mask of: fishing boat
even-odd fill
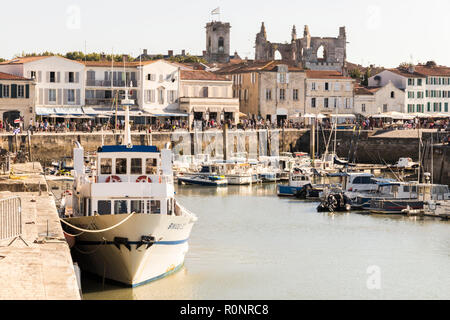
[[[300,169],[294,169],[291,173],[289,177],[289,185],[277,185],[277,192],[278,196],[282,197],[289,196],[294,196],[298,195],[304,191],[308,188],[312,189],[312,183],[309,175]]]
[[[228,185],[228,183],[227,179],[223,176],[213,176],[197,174],[198,175],[191,175],[179,176],[178,179],[178,183],[181,185],[196,185],[200,186],[217,187],[223,187]]]
[[[396,182],[394,183],[388,183],[380,185],[380,191],[370,199],[370,204],[367,208],[371,213],[378,214],[404,214],[404,209],[423,210],[425,203],[431,200],[450,200],[450,192],[448,186],[428,183],[406,182]],[[384,197],[379,196],[383,194],[388,195]]]
[[[83,271],[129,286],[136,287],[160,279],[173,273],[182,268],[189,247],[188,243],[193,226],[197,220],[196,216],[181,205],[175,197],[172,166],[172,151],[167,147],[161,150],[154,146],[132,146],[129,119],[129,105],[133,103],[128,98],[128,91],[125,91],[125,98],[122,102],[125,110],[125,133],[122,145],[102,146],[95,156],[95,169],[86,172],[83,147],[78,143],[74,151],[74,169],[75,179],[72,190],[66,192],[66,205],[62,219],[65,235],[72,243],[75,238],[73,255]]]

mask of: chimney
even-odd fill
[[[173,50],[169,50],[168,52],[168,56],[171,57],[173,57]]]
[[[408,68],[408,72],[412,74],[415,72],[415,66],[411,64]]]
[[[202,54],[203,52],[203,57],[206,57],[207,53],[206,49],[205,51],[204,49],[203,51]]]
[[[185,50],[183,48],[182,52],[182,56],[185,56],[186,54]]]
[[[128,62],[128,57],[129,59],[128,55],[124,54],[123,56],[123,60],[124,62]]]
[[[148,54],[148,53],[147,49],[143,49],[143,55],[147,56]]]

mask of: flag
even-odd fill
[[[211,12],[212,15],[216,14],[220,14],[220,7],[218,7]]]
[[[14,135],[18,134],[22,131],[21,130],[20,128],[16,128],[13,132]]]
[[[15,120],[14,119],[14,124],[20,124],[21,120],[20,118]]]

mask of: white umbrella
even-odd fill
[[[316,115],[314,114],[308,114],[308,113],[304,115],[303,114],[302,118],[316,118]]]

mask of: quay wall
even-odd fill
[[[339,130],[337,134],[336,143],[339,157],[352,160],[358,163],[377,164],[394,164],[402,157],[409,157],[418,162],[419,156],[419,139],[417,133],[413,131],[403,133],[378,131],[367,131]],[[0,135],[0,147],[13,152],[19,149],[27,151],[31,150],[32,161],[38,161],[47,166],[53,161],[66,157],[72,157],[75,140],[80,142],[87,152],[95,151],[103,144],[116,144],[121,142],[122,134],[107,133],[60,133],[26,135]],[[259,145],[266,143],[263,139],[267,136],[269,141],[267,148],[273,147],[274,141],[278,140],[280,152],[310,152],[311,144],[311,131],[306,129],[302,130],[286,129],[288,130],[261,130],[255,136]],[[172,141],[172,147],[178,144],[181,140],[170,132],[157,132],[152,134],[146,133],[132,133],[132,140],[134,145],[155,145],[161,149],[168,143]],[[439,161],[444,169],[449,167],[450,158],[446,152],[435,148],[435,173],[440,172]],[[325,151],[325,146],[329,142],[329,150],[334,150],[334,134],[330,140],[331,130],[319,131],[319,145],[321,153]],[[422,137],[424,145],[422,154],[426,153],[426,146],[431,140],[431,133],[423,132]],[[248,153],[253,142],[249,139],[243,139],[240,144]],[[199,149],[194,145],[197,140],[194,133],[190,133],[191,152]],[[443,138],[443,133],[435,132],[432,141],[437,142]],[[240,138],[249,134],[248,130],[236,135]],[[207,147],[208,143],[205,139],[202,143],[203,151]],[[426,157],[430,158],[429,149]],[[316,133],[316,148],[317,146],[317,131]],[[234,151],[226,151],[230,153]]]

